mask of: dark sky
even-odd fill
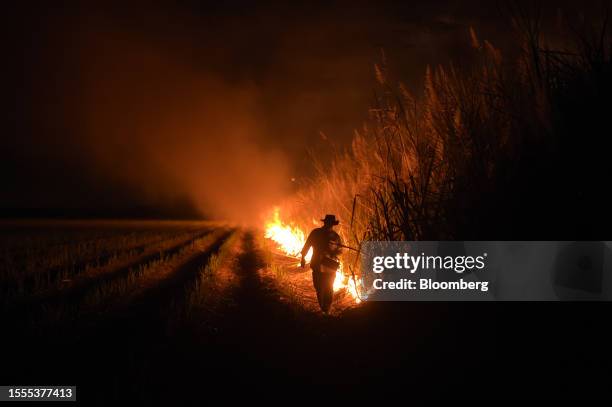
[[[358,2],[320,3],[312,2],[179,2],[116,3],[94,6],[21,5],[4,15],[9,40],[7,72],[3,77],[8,125],[2,135],[3,167],[0,194],[0,208],[91,208],[116,210],[140,205],[178,207],[188,203],[204,214],[223,217],[250,217],[291,190],[293,176],[299,181],[311,171],[308,149],[324,157],[335,148],[342,148],[366,118],[375,85],[373,64],[380,61],[380,51],[383,47],[392,72],[418,94],[426,65],[462,61],[463,52],[469,45],[469,27],[473,25],[479,36],[502,45],[509,40],[510,25],[495,1]]]

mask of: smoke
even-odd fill
[[[185,194],[203,212],[218,217],[244,221],[249,219],[280,196],[284,182],[288,177],[283,154],[263,144],[264,127],[258,122],[261,115],[257,108],[258,90],[254,85],[246,84],[232,85],[205,72],[194,71],[187,65],[181,65],[157,49],[147,49],[145,44],[133,43],[128,45],[123,41],[124,55],[117,57],[115,43],[110,66],[101,66],[99,60],[95,58],[96,70],[102,69],[121,73],[101,81],[98,71],[90,79],[89,110],[86,115],[88,140],[98,162],[105,166],[105,170],[125,179],[148,194],[168,197],[178,193]]]
[[[351,142],[354,129],[362,126],[373,100],[374,63],[379,61],[384,47],[391,74],[398,71],[409,89],[419,91],[426,65],[448,60],[449,53],[461,58],[461,42],[469,49],[469,27],[475,25],[479,37],[498,43],[492,35],[501,33],[492,2],[469,1],[469,6],[445,1],[438,3],[357,2],[319,5],[290,3],[252,4],[185,2],[108,2],[69,7],[14,3],[16,17],[7,18],[16,57],[5,58],[11,72],[0,77],[6,83],[7,95],[6,111],[16,128],[4,132],[2,143],[4,171],[0,171],[0,208],[100,208],[102,213],[132,207],[194,207],[202,216],[238,220],[253,220],[314,172],[308,151],[314,151],[319,161],[327,160]]]
[[[63,66],[53,80],[64,85],[58,106],[51,109],[49,127],[69,128],[61,137],[61,160],[79,161],[95,183],[112,186],[111,191],[121,188],[133,201],[150,205],[165,205],[186,200],[204,216],[246,222],[253,220],[282,196],[290,179],[286,157],[270,141],[260,107],[261,93],[256,85],[247,81],[232,81],[201,67],[211,55],[195,53],[193,44],[185,44],[186,38],[179,35],[157,37],[149,32],[141,33],[110,25],[96,18],[91,18],[68,31],[76,37],[62,39],[62,47],[56,51],[67,53]],[[58,141],[47,137],[40,140],[49,152]]]

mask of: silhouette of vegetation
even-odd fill
[[[370,120],[355,135],[350,149],[337,155],[332,162],[318,162],[319,175],[299,192],[287,210],[304,225],[310,225],[312,213],[336,213],[342,219],[341,234],[353,246],[366,239],[386,240],[579,239],[599,239],[612,224],[605,192],[608,136],[611,132],[609,100],[611,94],[612,44],[607,10],[594,22],[582,16],[572,20],[557,19],[553,41],[544,37],[540,11],[510,4],[508,9],[515,32],[516,51],[508,58],[490,43],[479,39],[474,28],[469,31],[473,56],[466,65],[453,64],[426,69],[422,95],[414,97],[403,84],[391,82],[385,57],[375,68],[378,88]]]

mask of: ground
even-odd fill
[[[74,244],[72,239],[96,241],[96,245],[113,246],[118,236],[130,235],[122,244],[133,248],[87,258],[88,247],[81,247],[83,259],[94,263],[88,267],[72,259],[57,284],[3,282],[5,287],[26,286],[25,293],[6,302],[3,309],[5,349],[10,349],[3,360],[2,383],[26,384],[77,384],[79,400],[89,404],[106,405],[123,400],[143,402],[200,401],[254,397],[292,401],[303,399],[368,399],[378,397],[380,392],[412,392],[414,398],[434,399],[442,395],[435,389],[441,380],[464,380],[477,371],[492,369],[496,356],[493,309],[470,304],[416,303],[363,303],[356,306],[350,297],[338,292],[333,314],[327,318],[318,311],[308,271],[297,268],[296,261],[274,251],[261,237],[262,231],[238,229],[227,225],[201,223],[115,229],[94,235],[73,234],[68,240],[57,239],[54,248]],[[10,276],[6,268],[21,257],[8,255],[24,248],[6,243],[5,277]],[[28,239],[28,247],[37,247],[35,232]],[[5,237],[23,231],[4,228]],[[32,248],[27,256],[43,256]]]

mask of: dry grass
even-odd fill
[[[20,231],[0,252],[0,291],[5,302],[39,294],[46,291],[63,288],[77,277],[119,267],[128,260],[155,250],[161,250],[169,244],[191,237],[208,224],[200,222],[150,222],[146,221],[117,223],[112,221],[104,222],[100,221],[52,223],[41,221],[41,225],[30,230],[26,224],[21,223],[13,225]],[[6,238],[12,235],[6,233]]]
[[[210,308],[228,288],[236,283],[237,279],[234,268],[240,241],[244,232],[239,231],[235,231],[225,241],[219,249],[217,253],[213,253],[209,258],[207,262],[201,266],[196,281],[186,292],[184,306],[185,317],[190,318],[196,315],[204,309]]]
[[[461,240],[516,236],[538,224],[545,230],[562,229],[559,219],[569,211],[577,211],[579,202],[568,201],[563,179],[571,159],[573,178],[592,179],[601,165],[601,153],[593,138],[588,142],[577,142],[577,130],[600,132],[594,122],[610,127],[602,109],[608,101],[610,87],[612,42],[606,16],[603,20],[592,24],[587,21],[558,34],[567,41],[556,47],[547,44],[541,33],[541,21],[528,10],[513,6],[510,10],[516,30],[516,46],[520,49],[518,59],[503,58],[502,52],[470,30],[473,64],[460,68],[452,64],[428,69],[424,78],[422,96],[416,97],[401,83],[391,83],[384,61],[376,67],[378,90],[370,119],[355,135],[350,149],[337,155],[331,163],[317,163],[318,175],[282,206],[282,211],[305,229],[311,229],[313,214],[334,213],[341,218],[340,233],[349,244],[356,247],[364,240]],[[584,149],[584,156],[574,155],[575,148]],[[344,261],[353,264],[350,251]],[[577,219],[570,227],[580,230]]]
[[[226,233],[227,229],[219,229],[202,237],[191,240],[185,245],[181,246],[178,250],[169,252],[160,252],[160,256],[131,269],[127,276],[119,279],[115,279],[107,283],[97,286],[95,290],[87,296],[78,308],[82,313],[92,309],[98,309],[106,305],[117,306],[117,302],[127,303],[150,288],[155,286],[168,275],[194,256],[206,251]],[[210,258],[216,257],[213,253]]]

